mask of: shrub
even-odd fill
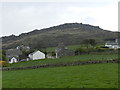
[[[56,56],[56,54],[53,50],[51,53],[52,56]]]
[[[96,49],[94,48],[88,48],[87,51],[88,55],[89,54],[93,52],[96,52]]]
[[[107,50],[104,48],[97,48],[97,52],[103,52]]]
[[[5,67],[9,65],[10,64],[6,61],[0,61],[0,66],[1,66]]]
[[[83,48],[79,48],[75,50],[75,55],[83,54],[87,53],[87,49]]]
[[[109,51],[115,51],[115,49],[110,48]]]

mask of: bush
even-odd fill
[[[87,53],[87,49],[83,48],[79,48],[75,50],[75,55],[83,54]]]
[[[94,48],[88,48],[87,53],[89,54],[96,51],[96,49]]]
[[[103,52],[107,50],[104,48],[97,48],[97,52]]]
[[[52,56],[56,56],[56,54],[53,50],[51,53]]]
[[[115,51],[115,49],[110,48],[109,51]]]
[[[10,64],[6,61],[0,61],[0,66],[1,66],[5,67],[9,65]]]

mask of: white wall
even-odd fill
[[[45,58],[45,54],[39,51],[37,51],[37,52],[33,54],[33,60],[40,59],[44,59]]]
[[[111,48],[116,49],[120,48],[118,45],[107,45],[107,44],[104,46]]]
[[[29,57],[31,60],[44,59],[45,59],[45,54],[39,51],[36,52],[31,55],[29,55]]]
[[[9,63],[16,63],[17,61],[18,60],[14,57],[10,59],[12,60],[9,61]]]
[[[31,59],[29,60],[33,60],[33,55],[29,54],[29,56],[27,56]]]

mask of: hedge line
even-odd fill
[[[15,70],[19,70],[32,69],[42,68],[53,67],[66,66],[70,66],[81,65],[94,64],[107,63],[120,63],[120,60],[101,60],[103,61],[100,60],[98,61],[79,61],[68,63],[62,63],[50,64],[38,65],[34,66],[22,67],[6,68],[1,68],[0,70],[4,71]]]

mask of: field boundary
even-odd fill
[[[53,64],[49,64],[37,65],[33,66],[21,67],[15,67],[9,68],[11,67],[7,68],[0,68],[0,70],[5,71],[17,70],[21,70],[32,69],[42,68],[53,67],[58,67],[63,66],[61,67],[66,66],[70,66],[83,65],[92,64],[96,64],[109,63],[120,63],[120,60],[101,60],[103,61],[99,60],[97,61],[79,61],[64,63],[59,63]]]

